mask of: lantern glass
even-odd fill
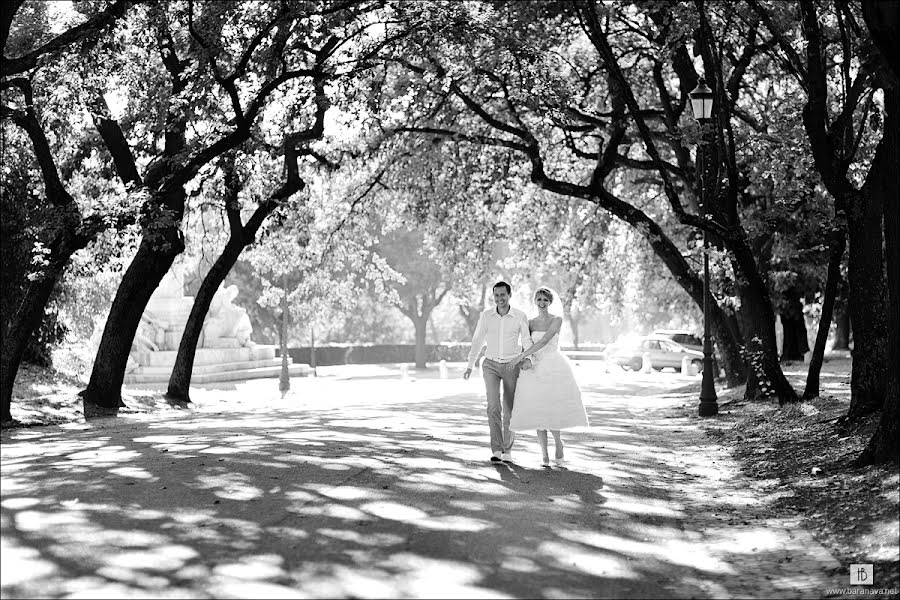
[[[706,120],[711,118],[713,105],[713,94],[711,89],[706,85],[705,81],[702,77],[697,86],[690,94],[692,111],[695,119],[700,120]]]

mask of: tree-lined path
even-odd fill
[[[566,434],[568,468],[541,469],[534,435],[520,435],[513,465],[490,465],[481,381],[426,378],[400,380],[395,376],[342,380],[336,377],[301,380],[283,402],[267,398],[251,383],[237,404],[200,407],[182,415],[138,415],[37,429],[6,430],[2,434],[2,597],[35,597],[479,597],[824,597],[828,588],[846,588],[847,571],[787,515],[771,510],[772,495],[741,475],[729,454],[701,433],[696,419],[683,417],[677,407],[695,403],[696,379],[673,375],[601,374],[594,366],[577,368],[592,428]]]

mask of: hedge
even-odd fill
[[[316,347],[316,366],[326,366],[352,364],[373,364],[415,362],[415,344],[330,344]],[[470,345],[467,341],[454,343],[434,344],[426,344],[426,362],[432,363],[444,360],[451,362],[467,362]],[[288,353],[294,363],[311,364],[310,346],[289,348]],[[603,344],[597,348],[582,345],[582,350],[602,349]],[[276,355],[280,357],[280,350],[276,349]]]
[[[354,364],[371,364],[415,362],[415,344],[330,344],[316,347],[316,366],[323,366]],[[443,360],[450,362],[463,362],[467,361],[470,343],[448,343],[436,345],[426,345],[426,362],[435,362]],[[311,364],[311,349],[307,346],[289,348],[288,353],[294,363]],[[280,350],[276,349],[276,355],[280,357]]]

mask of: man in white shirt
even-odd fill
[[[487,398],[487,409],[492,455],[490,460],[512,462],[512,448],[515,434],[509,428],[510,419],[513,408],[515,391],[519,371],[532,368],[533,356],[527,358],[517,367],[509,367],[508,363],[523,350],[532,345],[527,316],[523,311],[510,307],[511,288],[508,283],[501,281],[493,286],[493,295],[496,306],[481,313],[473,338],[468,358],[468,365],[462,377],[468,380],[482,347],[487,346],[482,368]],[[501,401],[501,382],[503,392]]]

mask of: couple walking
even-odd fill
[[[587,418],[581,399],[581,393],[567,358],[559,350],[559,337],[563,317],[550,310],[556,298],[552,290],[546,287],[537,288],[533,298],[537,313],[530,321],[524,312],[510,306],[511,286],[501,280],[492,287],[495,307],[481,313],[475,332],[463,378],[468,379],[483,345],[487,346],[482,368],[487,397],[487,411],[492,452],[491,461],[513,462],[512,449],[516,432],[535,428],[542,453],[542,464],[549,467],[548,430],[552,433],[555,443],[555,464],[561,467],[564,463],[564,447],[560,433],[560,429],[588,425]]]

